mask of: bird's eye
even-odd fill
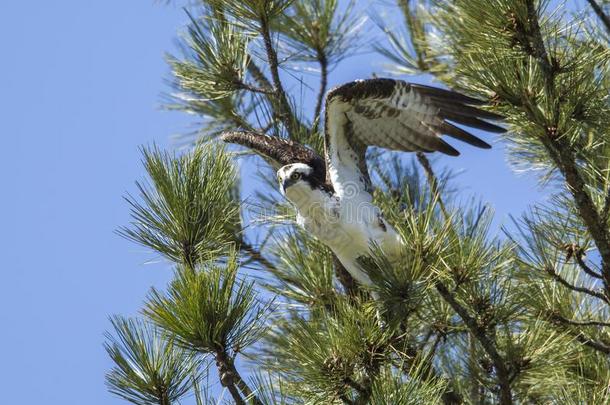
[[[294,174],[290,174],[292,175],[290,176],[292,180],[298,180],[301,176],[301,174],[299,173],[292,173]]]

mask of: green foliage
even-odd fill
[[[605,140],[593,135],[605,131],[610,122],[610,109],[606,100],[608,89],[599,73],[608,71],[609,48],[584,35],[583,22],[580,18],[561,24],[561,11],[541,17],[539,34],[532,25],[528,1],[511,1],[505,0],[483,1],[466,1],[443,2],[443,12],[437,15],[438,24],[444,26],[456,73],[460,78],[461,85],[475,92],[484,93],[506,101],[498,106],[516,128],[520,128],[519,136],[510,136],[513,160],[517,167],[529,170],[536,168],[543,170],[547,178],[557,167],[545,144],[545,137],[549,130],[565,139],[572,147],[576,146],[583,159],[592,163],[605,147]],[[545,15],[549,1],[542,1],[533,12],[537,15]],[[605,161],[602,167],[589,166],[586,170],[592,174],[608,168]]]
[[[234,91],[242,89],[246,86],[244,82],[248,60],[247,46],[248,42],[248,37],[234,26],[223,20],[203,19],[195,19],[189,15],[192,21],[184,40],[184,45],[187,50],[187,58],[183,61],[171,57],[169,61],[176,79],[178,87],[202,100],[211,100],[224,99],[230,97]]]
[[[402,323],[415,311],[422,306],[425,297],[431,293],[435,275],[441,267],[447,245],[450,241],[450,231],[449,222],[442,222],[438,221],[436,204],[431,203],[421,211],[411,210],[404,210],[401,220],[397,224],[397,230],[404,240],[404,246],[399,259],[392,262],[387,257],[378,247],[373,250],[373,256],[368,260],[363,261],[362,265],[374,283],[373,289],[378,296],[383,308],[383,312],[391,323],[395,321]]]
[[[221,10],[235,19],[236,23],[252,27],[257,27],[261,24],[267,24],[272,20],[280,15],[285,9],[289,7],[293,0],[249,0],[237,1],[209,0],[204,1],[218,10]]]
[[[116,336],[107,333],[107,342],[105,348],[115,365],[107,374],[106,379],[109,391],[137,405],[147,405],[170,404],[184,396],[191,388],[193,376],[196,380],[201,372],[201,363],[190,352],[175,346],[171,336],[161,332],[147,323],[140,320],[126,319],[114,316],[111,320]]]
[[[454,89],[490,102],[488,108],[505,116],[510,159],[517,170],[538,171],[542,183],[554,196],[534,207],[500,235],[493,234],[493,211],[453,188],[451,172],[436,173],[423,153],[413,159],[372,148],[366,157],[375,187],[374,201],[405,242],[399,258],[391,260],[378,248],[360,262],[373,281],[371,289],[349,284],[329,249],[294,225],[294,212],[276,191],[275,173],[265,168],[249,204],[263,216],[266,234],[258,246],[248,243],[240,218],[237,174],[226,153],[209,142],[225,129],[245,128],[302,142],[322,153],[321,110],[332,67],[355,50],[364,19],[353,2],[342,8],[336,0],[253,0],[234,2],[208,0],[191,5],[191,20],[183,41],[184,57],[170,59],[176,91],[173,107],[202,116],[201,144],[191,153],[177,157],[154,148],[144,149],[144,164],[151,180],[138,184],[140,197],[129,197],[134,222],[119,233],[169,259],[178,267],[167,290],[152,289],[143,311],[155,326],[114,321],[119,338],[106,346],[117,365],[109,374],[109,388],[131,402],[168,405],[190,390],[198,404],[214,403],[216,376],[235,403],[276,404],[421,404],[607,403],[608,395],[610,340],[610,103],[609,47],[603,12],[580,10],[572,16],[544,0],[398,0],[374,18],[388,42],[374,38],[373,49],[390,62],[391,73],[424,73]],[[280,72],[285,62],[318,64],[321,82],[313,97],[303,85],[300,100],[315,99],[313,120],[304,119],[292,86]],[[237,369],[236,357],[245,349],[256,370],[248,385]],[[218,370],[201,373],[200,354],[214,355]],[[275,298],[276,305],[262,304],[259,286]],[[161,399],[159,385],[174,387],[171,397]]]
[[[334,64],[349,56],[358,41],[358,31],[363,22],[353,16],[354,1],[350,2],[346,10],[340,12],[338,0],[308,0],[306,1],[295,1],[277,20],[273,28],[283,35],[283,40],[290,49],[286,51],[294,61],[320,61],[326,64]]]
[[[286,383],[276,375],[269,372],[254,372],[254,376],[251,378],[253,385],[257,387],[257,395],[265,405],[283,405],[298,402],[286,392]]]
[[[226,244],[235,240],[235,233],[240,229],[239,204],[235,199],[233,193],[236,175],[230,157],[220,148],[209,145],[204,145],[197,148],[191,153],[177,156],[161,151],[157,147],[143,149],[143,162],[150,179],[149,182],[136,183],[140,193],[141,202],[131,195],[126,198],[131,207],[133,221],[130,227],[122,227],[119,232],[121,235],[142,245],[150,248],[176,263],[185,263],[191,266],[203,258],[209,257],[224,249]]]
[[[369,403],[372,405],[379,405],[392,404],[401,405],[438,404],[442,403],[442,396],[445,389],[445,384],[441,380],[435,381],[426,381],[423,377],[424,372],[421,364],[414,369],[409,378],[405,378],[402,374],[388,367],[382,371],[372,386],[372,394]]]
[[[186,267],[179,267],[176,272],[176,276],[165,293],[152,289],[144,309],[144,314],[158,326],[174,336],[177,344],[202,353],[214,353],[231,349],[235,352],[247,347],[257,340],[265,329],[263,324],[265,313],[269,309],[269,305],[261,305],[258,301],[253,282],[238,281],[239,264],[234,253],[228,257],[225,265],[218,265],[211,261],[203,264],[199,271]]]
[[[344,300],[335,301],[332,311],[315,311],[309,319],[294,313],[284,321],[280,322],[265,338],[266,346],[263,350],[269,367],[282,375],[288,384],[287,390],[292,395],[302,398],[308,403],[334,403],[344,397],[351,397],[359,392],[361,385],[365,388],[370,374],[376,374],[381,366],[392,353],[392,333],[379,327],[375,311],[361,309]]]
[[[610,392],[607,387],[598,388],[593,392],[589,387],[583,386],[576,386],[574,390],[565,389],[563,390],[555,396],[555,402],[567,405],[578,405],[586,403],[608,403],[610,400]]]
[[[336,294],[333,278],[334,272],[333,268],[332,255],[328,248],[299,229],[295,229],[278,238],[271,248],[272,254],[278,258],[278,266],[269,270],[273,278],[269,281],[262,281],[263,285],[272,292],[284,297],[292,302],[298,303],[305,306],[318,305],[322,306],[331,304]]]

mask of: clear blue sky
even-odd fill
[[[171,273],[166,263],[144,264],[155,256],[112,233],[115,229],[129,221],[128,208],[121,198],[143,174],[137,146],[153,142],[172,148],[171,135],[187,131],[195,119],[178,113],[159,112],[160,94],[168,89],[165,82],[169,72],[161,56],[173,47],[177,29],[187,20],[179,7],[156,5],[152,0],[106,1],[65,0],[61,1],[0,1],[0,95],[0,128],[3,156],[0,160],[2,196],[0,200],[3,270],[0,285],[0,381],[2,404],[123,404],[105,391],[103,375],[110,365],[102,346],[109,313],[136,314],[150,285],[164,286]],[[513,175],[507,167],[503,148],[499,145],[489,152],[463,146],[463,157],[451,160],[451,167],[465,170],[457,184],[493,203],[501,223],[509,213],[518,214],[539,197],[533,180]],[[370,75],[372,69],[370,56],[347,60],[331,77],[331,85]]]

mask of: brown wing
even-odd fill
[[[456,157],[460,153],[440,137],[444,134],[480,148],[491,148],[489,144],[465,130],[454,125],[453,123],[496,133],[505,132],[505,129],[484,120],[500,120],[501,116],[475,107],[485,102],[453,91],[388,79],[371,79],[352,82],[331,90],[327,97],[327,120],[333,120],[333,115],[344,114],[352,128],[345,132],[347,137],[353,136],[353,140],[363,145],[373,145],[396,150],[433,152],[438,151]]]
[[[237,144],[248,147],[259,154],[269,162],[276,170],[285,165],[296,163],[304,163],[309,165],[314,168],[315,175],[320,178],[322,184],[325,180],[326,174],[326,169],[324,159],[311,149],[294,141],[273,136],[264,135],[259,133],[243,131],[225,132],[221,137],[224,142]]]

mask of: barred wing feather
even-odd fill
[[[341,86],[329,92],[327,99],[327,120],[332,120],[336,114],[343,114],[350,124],[351,131],[345,134],[351,144],[355,141],[362,145],[373,145],[396,150],[407,151],[439,152],[454,156],[460,155],[458,151],[442,139],[441,135],[447,135],[480,148],[490,148],[489,144],[454,124],[458,124],[497,133],[504,132],[504,128],[484,120],[500,120],[502,116],[474,107],[483,104],[482,101],[456,92],[389,79],[372,79],[352,82]]]

